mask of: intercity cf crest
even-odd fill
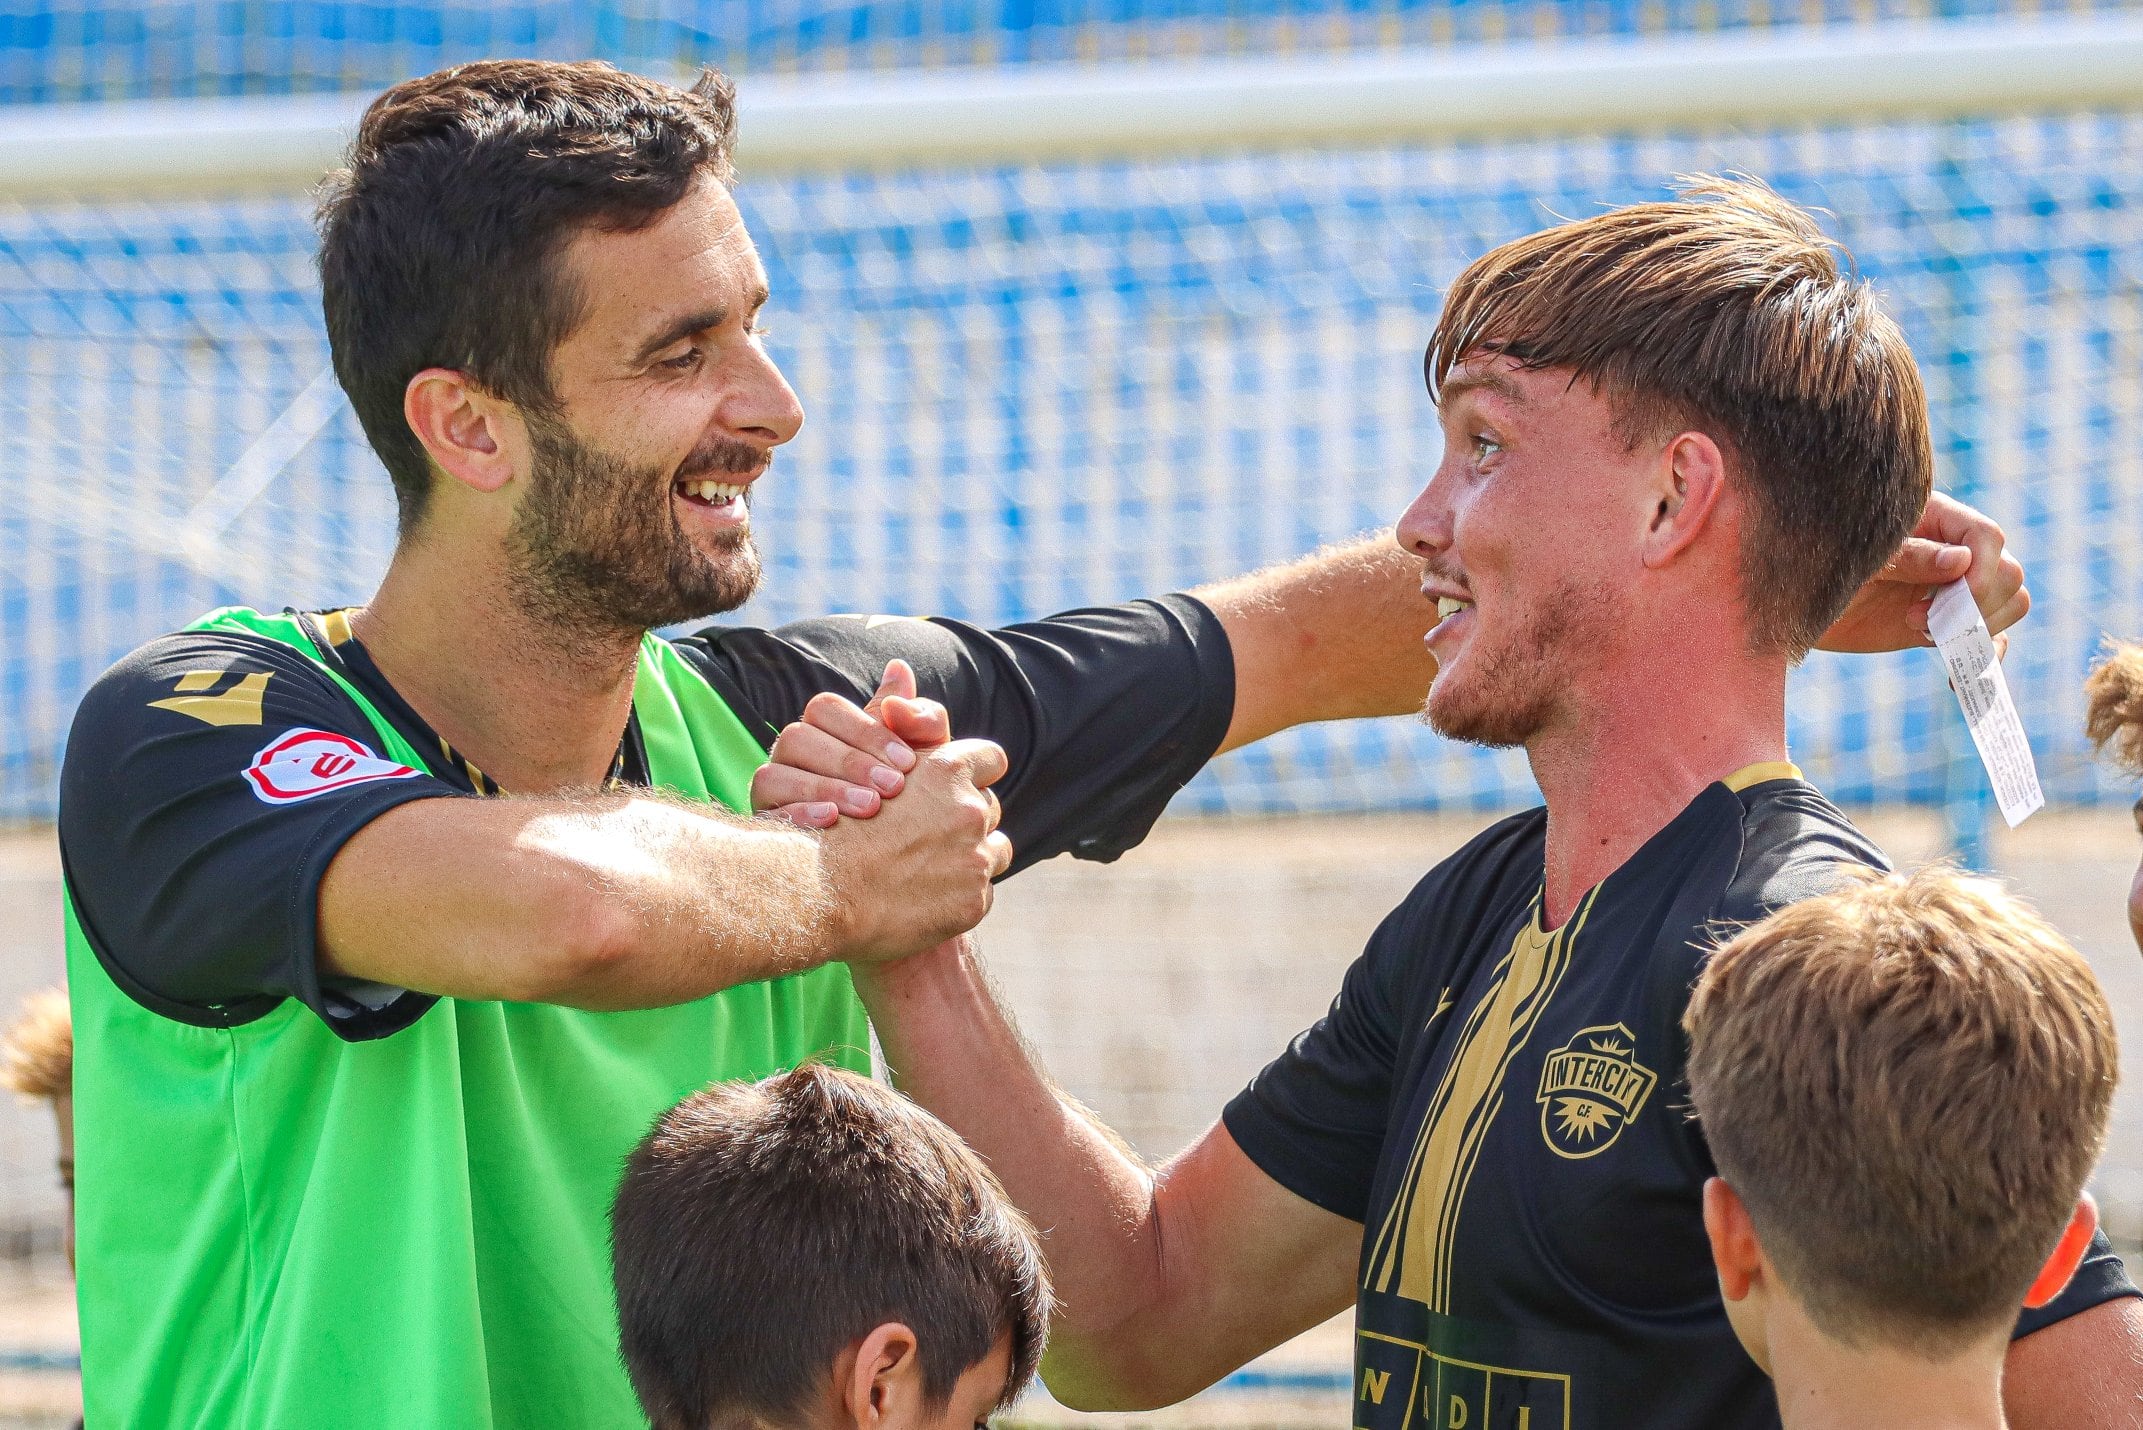
[[[1584,1029],[1546,1059],[1536,1100],[1541,1106],[1542,1133],[1550,1149],[1567,1159],[1587,1159],[1612,1145],[1626,1124],[1637,1117],[1658,1079],[1655,1073],[1634,1061],[1634,1037],[1625,1025],[1619,1024]]]

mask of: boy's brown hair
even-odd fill
[[[43,990],[25,999],[18,1021],[9,1029],[0,1048],[0,1084],[22,1096],[55,1101],[72,1095],[73,1042],[68,994],[62,989]]]
[[[1909,875],[1875,876],[1780,911],[1731,939],[1708,960],[1687,1011],[1690,1093],[1720,1173],[1745,1203],[1765,1252],[1821,1330],[1848,1344],[1875,1342],[1941,1358],[2009,1321],[2067,1225],[2105,1139],[2118,1059],[2111,1010],[2088,964],[2046,921],[1997,885],[1940,866]]]
[[[2143,775],[2143,647],[2130,642],[2109,642],[2105,656],[2088,676],[2084,686],[2087,704],[2086,731],[2094,746],[2132,774]]]
[[[976,1155],[941,1121],[886,1087],[838,1069],[808,1065],[754,1084],[717,1084],[687,1098],[663,1117],[629,1158],[612,1213],[614,1273],[624,1359],[641,1402],[657,1430],[705,1430],[709,1425],[794,1424],[806,1416],[837,1355],[882,1324],[899,1321],[915,1333],[926,1399],[942,1406],[962,1373],[984,1360],[1002,1335],[1011,1337],[1012,1361],[1003,1400],[1013,1400],[1035,1373],[1045,1338],[1052,1294],[1032,1230]]]
[[[1932,488],[1933,461],[1924,388],[1905,339],[1867,284],[1840,269],[1837,253],[1809,215],[1758,183],[1699,177],[1676,200],[1620,208],[1505,244],[1472,263],[1453,285],[1424,360],[1432,395],[1457,363],[1495,353],[1535,368],[1567,368],[1618,404],[1621,434],[1630,444],[1699,429],[1718,442],[1749,511],[1742,544],[1743,593],[1757,644],[1800,658],[1912,529]]]

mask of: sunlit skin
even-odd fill
[[[435,480],[425,522],[400,551],[377,595],[352,621],[382,671],[446,738],[503,787],[524,792],[592,785],[606,774],[629,708],[637,627],[560,631],[522,609],[512,536],[535,483],[539,434],[525,413],[447,368],[417,373],[405,396],[405,414],[448,479]],[[586,306],[551,360],[558,423],[578,444],[647,474],[643,500],[663,508],[665,523],[712,565],[751,563],[745,504],[716,507],[693,500],[675,486],[676,475],[708,444],[744,444],[766,455],[795,436],[804,419],[797,398],[764,350],[757,320],[767,297],[766,274],[733,200],[721,186],[706,180],[644,230],[588,230],[565,246],[565,268]],[[479,683],[463,677],[473,667],[499,676]],[[723,481],[750,482],[757,474],[719,474]]]
[[[1564,370],[1529,371],[1507,358],[1483,356],[1455,367],[1439,398],[1446,450],[1437,471],[1398,523],[1397,543],[1422,560],[1424,597],[1467,600],[1472,606],[1438,622],[1425,639],[1440,668],[1425,707],[1432,724],[1446,733],[1495,745],[1523,745],[1549,806],[1544,913],[1550,927],[1709,783],[1747,765],[1784,758],[1784,655],[1755,649],[1738,592],[1742,506],[1717,443],[1700,431],[1667,432],[1626,441],[1613,402]]]
[[[2139,862],[2138,870],[2132,880],[2128,900],[2128,914],[2132,935],[2140,950],[2143,950],[2143,862]],[[2143,834],[2143,800],[2139,800],[2132,811],[2139,834]]]

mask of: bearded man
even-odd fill
[[[371,108],[321,207],[323,298],[336,372],[398,493],[401,539],[379,591],[355,610],[220,611],[136,651],[96,684],[76,718],[63,779],[60,834],[69,891],[84,1389],[93,1425],[629,1426],[643,1423],[618,1357],[604,1216],[624,1155],[664,1108],[713,1079],[757,1078],[816,1056],[863,1068],[868,1031],[847,970],[922,949],[975,924],[1010,859],[1119,853],[1214,751],[1299,721],[1402,710],[1428,678],[1420,609],[1399,556],[1354,547],[1225,586],[986,632],[952,622],[827,620],[775,632],[710,628],[673,643],[648,632],[739,604],[758,581],[747,497],[803,418],[756,328],[768,281],[730,193],[731,93],[717,75],[686,91],[598,66],[503,61],[454,69],[390,89]],[[746,817],[766,744],[831,692],[862,698],[896,657],[980,741],[924,752],[881,742],[861,767],[839,756],[759,791],[825,833]],[[1997,619],[2021,613],[2021,576],[1984,519],[1946,507],[1927,530],[1975,549],[1916,545],[1839,632],[1844,644],[1913,644],[1917,583],[1965,572]]]
[[[1430,723],[1454,738],[1525,749],[1546,804],[1498,823],[1432,871],[1377,931],[1324,1018],[1261,1072],[1192,1148],[1152,1173],[1046,1080],[993,998],[967,941],[854,970],[897,1082],[980,1150],[1045,1237],[1061,1305],[1043,1375],[1060,1400],[1088,1410],[1166,1405],[1352,1303],[1357,1321],[1354,1424],[1372,1430],[1776,1430],[1779,1406],[1726,1317],[1703,1223],[1702,1188],[1713,1171],[1702,1130],[1685,1112],[1683,1010],[1712,939],[1884,858],[1786,759],[1785,677],[1922,510],[1933,469],[1923,386],[1900,331],[1802,212],[1754,184],[1718,184],[1671,202],[1628,207],[1513,242],[1476,261],[1452,287],[1426,360],[1446,442],[1441,465],[1396,529],[1441,617],[1426,639],[1441,664],[1425,706]],[[2102,1236],[2061,1298],[2019,1317],[2006,1366],[2007,1417],[2018,1430],[2113,1430],[2134,1425],[2143,1399],[2143,1302]],[[1885,1424],[1935,1424],[1939,1407],[1884,1405]],[[921,739],[920,713],[893,709],[888,724]]]

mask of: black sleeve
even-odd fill
[[[2123,1297],[2141,1294],[2101,1228],[2095,1235],[2083,1261],[2062,1293],[2045,1307],[2023,1310],[2011,1339],[2020,1338],[2103,1303]]]
[[[241,632],[185,632],[151,642],[105,673],[85,696],[72,726],[62,771],[59,831],[64,870],[85,935],[115,984],[152,1011],[198,1026],[234,1026],[263,1016],[285,998],[298,997],[348,1040],[382,1037],[412,1023],[435,1000],[426,995],[319,977],[315,957],[318,886],[328,865],[350,835],[387,809],[415,799],[459,793],[440,781],[381,758],[370,722],[330,676],[289,647]]]
[[[791,624],[775,631],[710,626],[677,643],[765,742],[798,717],[813,694],[830,690],[860,703],[868,701],[888,660],[899,656],[915,668],[920,692],[947,705],[955,736],[989,738],[1006,748],[1011,769],[997,787],[1015,856],[1013,871],[1068,850],[1079,858],[1110,861],[1142,840],[1176,791],[1213,755],[1233,715],[1233,658],[1218,618],[1193,598],[1179,595],[1069,613],[990,630],[951,620],[877,616],[836,616]]]
[[[1405,1006],[1397,978],[1413,936],[1410,899],[1380,925],[1362,954],[1350,967],[1327,1014],[1293,1042],[1224,1107],[1222,1123],[1250,1160],[1283,1187],[1321,1208],[1358,1222],[1365,1220],[1390,1118],[1390,1100],[1398,1056],[1398,1008]]]

